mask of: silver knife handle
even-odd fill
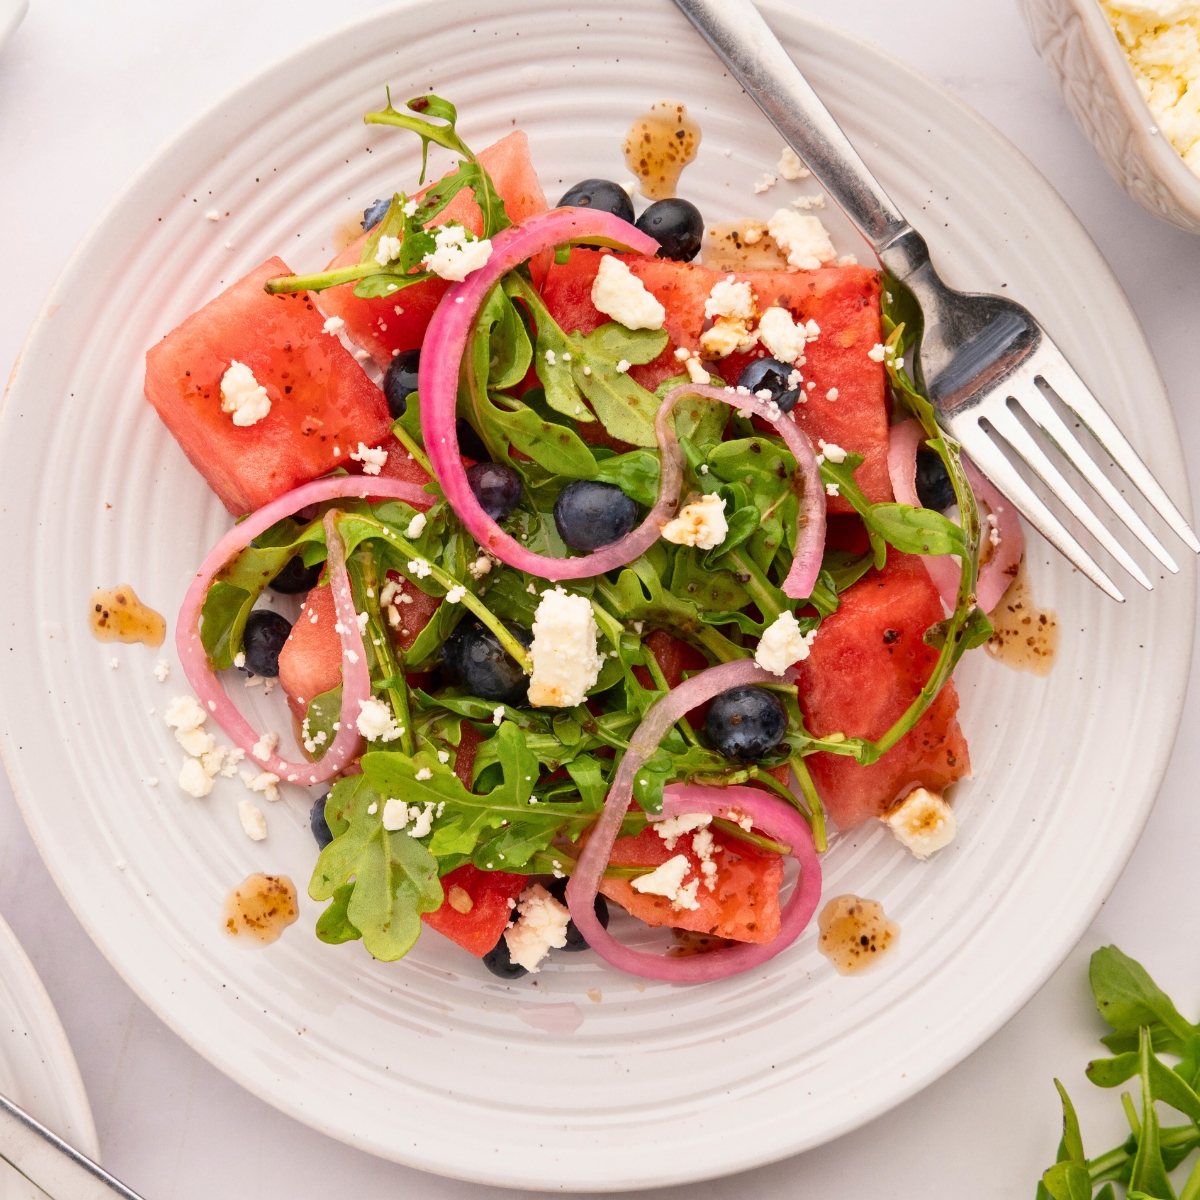
[[[780,44],[750,0],[675,0],[677,5],[699,31],[785,139],[870,242],[881,259],[898,278],[905,278],[924,259],[924,244],[859,157],[847,137]]]

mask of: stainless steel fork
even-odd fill
[[[863,163],[838,125],[784,50],[750,0],[674,0],[786,140],[867,238],[887,272],[915,295],[925,319],[918,360],[921,377],[941,423],[1021,514],[1085,575],[1118,602],[1122,593],[1024,479],[994,438],[1002,439],[1123,568],[1148,590],[1153,586],[1148,576],[1070,484],[1021,419],[1023,411],[1164,568],[1177,573],[1177,563],[1075,437],[1048,397],[1054,395],[1081,420],[1104,450],[1192,551],[1200,553],[1200,543],[1185,519],[1052,340],[1025,307],[1000,296],[957,292],[943,283],[932,266],[926,244]]]

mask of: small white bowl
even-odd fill
[[[1138,87],[1127,58],[1097,0],[1017,0],[1033,42],[1054,77],[1066,103],[1110,173],[1130,196],[1150,213],[1194,233],[1200,233],[1200,180],[1187,166],[1166,137],[1158,131],[1156,122]]]

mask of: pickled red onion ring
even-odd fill
[[[572,919],[592,949],[613,966],[640,977],[680,983],[710,982],[756,967],[776,956],[800,935],[814,912],[821,892],[821,871],[811,831],[800,813],[757,788],[672,785],[665,789],[662,818],[699,812],[725,816],[731,809],[745,813],[761,831],[788,845],[802,870],[795,892],[782,911],[780,933],[768,944],[747,943],[687,958],[672,958],[626,948],[609,935],[596,917],[593,905],[607,862],[630,805],[635,774],[655,751],[669,728],[686,712],[728,688],[750,684],[778,683],[780,678],[758,667],[751,659],[741,659],[708,669],[680,684],[647,711],[618,767],[602,811],[565,890]],[[785,679],[794,679],[794,670],[789,668]]]
[[[185,676],[199,699],[223,731],[249,756],[248,761],[286,782],[308,785],[323,782],[342,770],[352,757],[360,738],[356,727],[360,703],[372,694],[366,657],[346,569],[342,543],[333,526],[332,513],[326,515],[328,562],[343,651],[343,690],[338,733],[318,763],[288,761],[273,752],[263,759],[253,754],[260,738],[228,697],[222,684],[211,668],[199,631],[200,616],[210,585],[223,567],[264,530],[308,505],[345,497],[383,497],[402,500],[424,511],[436,500],[415,483],[383,478],[341,476],[304,485],[267,504],[227,532],[205,558],[185,596],[177,621],[176,644]]]
[[[1024,550],[1023,531],[1015,508],[963,454],[962,464],[973,492],[996,520],[993,528],[985,521],[985,537],[994,528],[998,544],[994,545],[991,557],[981,566],[976,587],[976,602],[985,613],[993,610],[1016,575]],[[927,438],[919,421],[911,419],[891,427],[889,434],[888,467],[895,498],[900,503],[920,507],[915,484],[917,452]],[[922,556],[922,562],[946,605],[952,610],[956,607],[961,568],[952,555]]]
[[[534,216],[495,235],[489,262],[446,292],[431,321],[425,342],[438,352],[422,356],[419,376],[422,428],[426,451],[446,498],[477,542],[496,558],[517,569],[554,581],[590,577],[624,566],[646,551],[659,538],[661,527],[675,514],[682,477],[682,455],[673,429],[666,421],[676,401],[685,395],[700,395],[751,411],[774,424],[794,454],[804,476],[804,521],[797,553],[783,591],[794,598],[808,597],[819,570],[824,541],[825,497],[811,444],[795,423],[755,397],[691,384],[672,389],[660,406],[654,422],[661,455],[659,495],[644,522],[624,537],[594,552],[579,557],[553,558],[535,553],[504,532],[482,509],[469,485],[460,457],[455,423],[460,366],[475,319],[490,289],[506,272],[546,248],[585,237],[596,238],[646,254],[655,254],[659,245],[621,219],[598,210],[566,208]]]

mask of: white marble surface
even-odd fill
[[[1200,818],[1192,782],[1200,768],[1195,687],[1176,752],[1149,826],[1114,894],[1071,958],[1021,1014],[957,1069],[894,1112],[823,1148],[733,1179],[676,1190],[682,1196],[955,1197],[1029,1197],[1057,1142],[1057,1104],[1050,1077],[1059,1075],[1075,1095],[1093,1154],[1119,1140],[1125,1129],[1114,1097],[1091,1088],[1082,1075],[1098,1029],[1084,979],[1088,953],[1110,941],[1143,960],[1189,1014],[1200,1009],[1200,922],[1193,891]],[[375,7],[369,0],[189,0],[120,0],[32,0],[30,13],[0,56],[0,372],[7,373],[43,295],[80,236],[125,181],[164,141],[226,91],[290,50]],[[270,1200],[339,1192],[482,1200],[502,1193],[423,1175],[361,1154],[283,1117],[224,1078],[171,1033],[139,1002],[84,935],[38,858],[5,781],[0,780],[0,910],[23,942],[58,1007],[91,1097],[106,1165],[151,1200],[240,1195]],[[800,7],[872,39],[950,88],[1009,136],[1049,178],[1087,227],[1133,301],[1166,378],[1193,473],[1200,471],[1200,424],[1194,330],[1200,307],[1200,241],[1146,216],[1105,174],[1063,107],[1028,42],[1011,0],[854,0],[792,0]]]

